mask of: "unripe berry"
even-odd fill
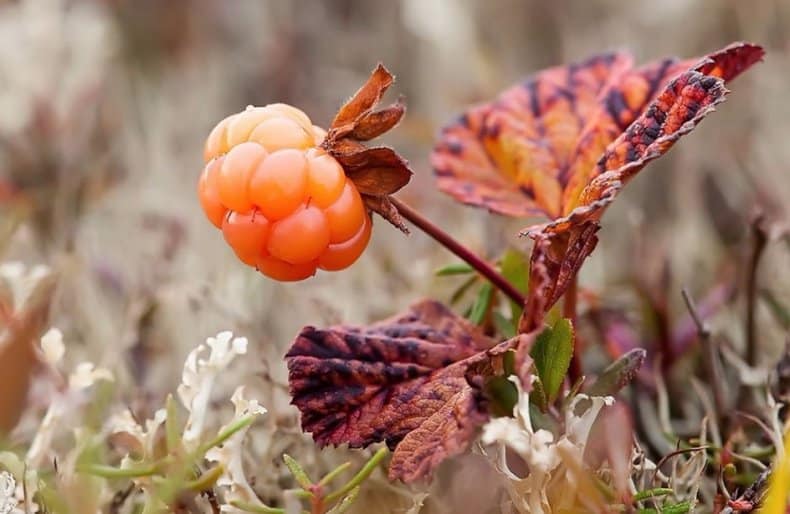
[[[318,146],[327,134],[324,130],[314,125],[302,111],[285,104],[273,104],[263,107],[250,107],[219,122],[207,138],[203,156],[207,163],[198,183],[198,193],[201,205],[208,219],[222,231],[226,241],[240,260],[276,280],[287,281],[303,280],[315,274],[317,268],[334,271],[348,267],[362,254],[370,239],[372,223],[354,183],[347,178],[340,163]]]

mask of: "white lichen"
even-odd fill
[[[535,430],[529,414],[529,394],[521,390],[518,379],[511,377],[519,391],[519,400],[514,408],[514,418],[494,418],[483,429],[482,442],[487,445],[496,444],[497,450],[495,466],[505,479],[505,488],[509,496],[510,508],[521,514],[549,514],[568,511],[581,507],[595,511],[595,505],[586,505],[589,499],[583,498],[584,490],[581,486],[587,472],[583,460],[584,452],[592,426],[601,409],[614,401],[609,397],[591,397],[581,394],[577,395],[567,408],[565,419],[565,432],[555,439],[555,435],[546,429]],[[506,447],[516,453],[524,462],[529,471],[523,478],[513,471],[508,461]]]

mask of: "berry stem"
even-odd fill
[[[402,216],[425,233],[471,266],[513,301],[523,306],[527,299],[508,281],[488,263],[430,221],[417,211],[402,201],[393,197],[389,197],[392,203]]]

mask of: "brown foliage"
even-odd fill
[[[338,326],[327,329],[304,327],[286,356],[293,402],[302,412],[302,426],[321,445],[347,444],[352,447],[363,447],[382,440],[395,449],[390,467],[390,478],[411,482],[429,474],[441,461],[463,451],[472,439],[478,427],[488,419],[480,378],[487,362],[506,347],[514,346],[515,342],[507,341],[498,345],[475,326],[435,301],[427,300],[412,305],[405,314],[365,327]]]

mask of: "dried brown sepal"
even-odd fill
[[[375,147],[361,150],[348,155],[336,155],[335,157],[343,167],[347,175],[355,184],[360,193],[379,196],[392,194],[406,185],[411,177],[407,162],[392,149],[387,147]]]
[[[384,196],[364,195],[363,193],[362,198],[367,209],[378,214],[405,234],[409,234],[409,230],[398,210],[388,196]]]
[[[408,231],[396,208],[387,200],[387,196],[393,194],[408,183],[412,174],[407,161],[390,148],[382,147],[367,148],[362,142],[379,136],[393,128],[401,119],[405,111],[405,105],[401,97],[393,105],[377,110],[376,109],[384,93],[395,79],[380,63],[368,80],[337,113],[321,146],[341,164],[346,174],[355,184],[362,195],[368,209],[379,214],[407,234]]]
[[[393,128],[399,123],[405,112],[406,108],[403,97],[399,97],[394,104],[380,110],[371,112],[360,119],[351,134],[354,139],[365,141],[375,138],[385,133]]]
[[[378,64],[367,81],[339,110],[331,124],[327,139],[339,139],[352,132],[356,129],[360,121],[372,112],[381,100],[382,96],[394,81],[394,77],[382,64]]]
[[[304,327],[286,356],[292,401],[301,411],[303,430],[311,433],[319,445],[347,444],[351,447],[362,447],[384,440],[394,450],[389,473],[390,478],[411,482],[426,476],[442,461],[465,450],[479,426],[489,418],[484,396],[476,384],[483,382],[472,370],[486,369],[485,362],[515,344],[516,340],[496,344],[476,327],[436,301],[426,300],[413,305],[403,314],[367,327],[338,326],[327,329]]]

